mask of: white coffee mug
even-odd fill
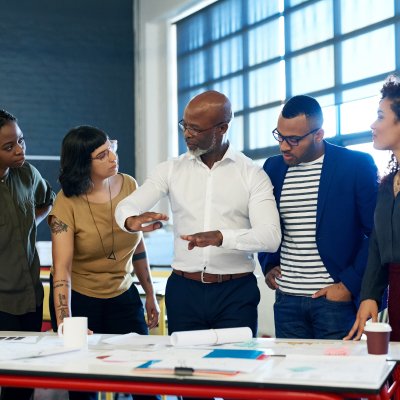
[[[63,338],[65,347],[74,348],[87,348],[88,344],[88,340],[87,336],[88,330],[88,324],[87,317],[66,317],[63,321],[58,327],[58,335]]]

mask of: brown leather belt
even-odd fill
[[[240,273],[232,274],[214,274],[203,272],[196,272],[192,273],[174,269],[173,272],[176,274],[185,278],[197,281],[204,283],[219,283],[247,276],[251,274],[251,272]]]

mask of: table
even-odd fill
[[[105,353],[118,349],[124,354],[132,351],[131,346],[114,346],[101,341],[90,345],[88,351],[76,351],[59,356],[41,357],[24,360],[0,361],[0,386],[55,388],[62,389],[151,394],[163,394],[205,397],[213,396],[234,399],[247,399],[278,400],[282,399],[337,400],[342,398],[359,397],[377,400],[386,399],[393,395],[399,384],[396,380],[390,389],[384,384],[395,366],[395,361],[366,355],[366,344],[358,342],[347,342],[344,346],[342,341],[282,341],[271,339],[259,339],[251,344],[270,355],[267,359],[261,361],[257,370],[251,373],[240,373],[234,376],[177,376],[172,373],[168,375],[155,372],[143,375],[134,370],[130,362],[102,362]],[[322,380],[308,379],[306,373],[294,379],[286,374],[279,375],[278,371],[289,359],[296,359],[296,355],[318,353],[321,349],[331,347],[340,348],[345,346],[356,356],[342,357],[341,368],[337,371],[348,378],[338,383],[327,376]],[[360,381],[352,378],[358,371],[349,367],[350,362],[357,362],[360,369],[370,362],[383,367],[374,376],[373,382]],[[37,344],[27,345],[30,349],[45,343],[57,342],[58,338],[52,334],[41,333]],[[29,336],[33,333],[0,332],[0,336],[15,335]],[[0,340],[0,355],[5,354],[4,349],[11,344]],[[387,358],[396,359],[400,351],[397,347]],[[171,352],[183,351],[188,352],[193,348],[183,349],[171,348]],[[283,357],[279,352],[293,353]],[[331,360],[330,356],[325,356],[327,365]],[[240,345],[229,345],[235,349]]]

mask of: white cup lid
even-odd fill
[[[386,323],[374,322],[368,322],[364,328],[364,331],[371,332],[391,332],[392,330],[391,326],[390,325]]]

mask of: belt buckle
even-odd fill
[[[214,282],[208,282],[204,280],[204,275],[205,271],[203,271],[205,270],[201,271],[201,282],[205,284],[210,284]]]

